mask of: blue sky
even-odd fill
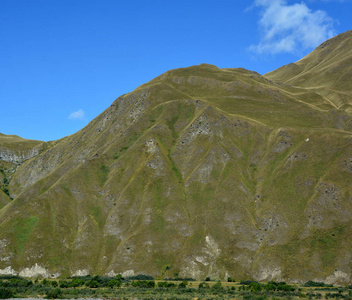
[[[243,67],[263,74],[286,64],[299,60],[326,39],[343,32],[352,29],[352,0],[306,0],[302,1],[266,0],[227,1],[169,0],[158,1],[80,0],[0,0],[0,75],[1,133],[19,135],[25,138],[43,140],[54,140],[77,132],[103,111],[119,96],[132,90],[168,70],[203,63],[214,64],[221,68],[230,67]]]

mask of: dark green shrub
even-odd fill
[[[308,281],[302,286],[307,287],[333,287],[333,285],[326,284],[322,282],[316,282],[311,280],[309,281]]]
[[[132,281],[131,285],[134,287],[147,288],[154,288],[155,286],[155,281],[139,280],[137,281]]]
[[[209,288],[209,284],[208,284],[204,282],[203,282],[199,284],[198,288],[201,289],[205,288]]]
[[[262,285],[260,283],[256,282],[251,282],[253,283],[250,283],[248,287],[250,291],[255,292],[260,292],[262,289]]]
[[[212,289],[221,289],[222,287],[221,282],[218,282],[212,286]]]
[[[110,280],[107,284],[108,287],[112,288],[116,287],[120,287],[121,285],[121,281],[117,279],[112,279],[114,280]]]
[[[284,282],[280,282],[278,283],[274,281],[271,281],[269,282],[262,287],[267,291],[276,291],[289,292],[293,292],[295,289],[296,288],[292,286],[287,284]]]
[[[51,290],[47,293],[46,298],[49,299],[57,299],[61,297],[62,293],[61,289],[60,288],[56,288]]]
[[[186,288],[186,287],[188,283],[187,281],[183,281],[177,286],[180,288]]]
[[[79,287],[84,285],[85,281],[84,279],[78,278],[73,278],[71,282],[67,285],[70,287]]]
[[[7,196],[10,196],[9,189],[8,188],[4,188],[3,191],[6,195],[7,193]]]
[[[143,274],[138,274],[140,275],[130,276],[125,279],[132,280],[153,280],[155,279],[151,276]]]
[[[181,278],[183,277],[169,278],[167,277],[162,280],[169,281],[196,281],[196,279],[188,277]]]
[[[13,296],[13,294],[11,290],[7,288],[0,287],[0,299],[5,299],[12,298]]]
[[[116,279],[121,281],[124,280],[124,279],[121,274],[117,274],[119,275],[116,275]]]
[[[47,286],[50,285],[50,281],[46,279],[45,278],[42,282],[42,284]]]
[[[30,280],[28,280],[26,284],[26,287],[30,287],[33,286],[33,282]]]
[[[294,291],[295,289],[294,287],[286,284],[282,285],[278,285],[278,288],[276,288],[280,291]]]
[[[257,282],[256,281],[248,280],[244,281],[241,281],[240,284],[243,285],[249,285],[253,282]]]
[[[59,284],[60,288],[68,288],[69,287],[69,283],[67,281],[63,281],[62,279],[62,281],[60,280]]]
[[[97,288],[99,287],[99,283],[95,280],[91,279],[93,280],[91,280],[87,282],[86,281],[86,286],[90,288]]]
[[[165,282],[165,281],[163,282],[158,282],[157,286],[161,288],[171,288],[176,286],[175,283],[169,282]]]
[[[276,291],[277,287],[276,285],[271,282],[268,283],[264,285],[264,289],[267,291]]]
[[[157,287],[162,288],[168,287],[167,286],[168,283],[166,282],[158,282]]]

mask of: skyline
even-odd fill
[[[138,1],[128,2],[107,0],[103,1],[26,0],[0,0],[0,100],[5,113],[2,117],[1,133],[18,135],[24,138],[47,141],[58,139],[77,132],[106,109],[118,97],[133,90],[142,84],[171,69],[186,67],[203,63],[213,64],[221,68],[241,67],[264,74],[286,64],[299,60],[327,39],[351,29],[350,13],[352,4],[350,0],[322,1],[317,0],[299,1],[268,0],[244,1],[209,1],[182,1],[166,3],[162,1]]]

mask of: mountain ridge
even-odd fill
[[[352,44],[351,45],[352,29],[326,41],[305,57],[295,63],[287,65],[264,75],[273,80],[278,78],[285,83],[316,90],[319,89],[319,94],[325,98],[336,108],[342,108],[346,111],[351,112],[350,98],[352,94],[352,90],[348,82],[350,82],[352,77],[352,55],[350,51]]]
[[[115,100],[110,107],[77,133],[46,145],[33,157],[25,160],[15,171],[8,184],[9,195],[15,199],[3,201],[0,211],[0,273],[54,276],[94,274],[145,273],[160,278],[167,276],[225,278],[229,276],[241,279],[301,281],[314,279],[327,282],[348,282],[351,277],[351,263],[348,252],[350,245],[348,238],[352,227],[351,208],[351,117],[347,101],[339,110],[334,101],[315,87],[290,84],[285,68],[265,75],[243,69],[220,68],[207,64],[171,70]],[[351,40],[349,33],[341,37],[344,42]],[[281,83],[276,80],[280,75],[285,80]]]

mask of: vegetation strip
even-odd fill
[[[303,298],[310,299],[352,299],[352,286],[339,287],[325,284],[321,282],[309,281],[302,285],[290,285],[284,282],[278,282],[272,281],[265,283],[253,281],[245,281],[237,282],[229,277],[227,282],[213,281],[208,277],[203,281],[199,282],[191,278],[166,278],[162,280],[155,280],[150,276],[142,274],[125,278],[120,275],[115,277],[93,276],[88,275],[57,280],[53,279],[38,279],[33,280],[10,275],[0,276],[0,299],[19,298],[34,298],[43,297],[49,299],[66,299],[89,298],[116,299],[217,299],[229,299],[258,300],[299,299]]]

